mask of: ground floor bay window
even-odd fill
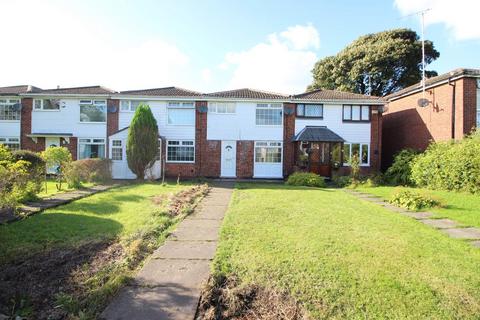
[[[105,158],[105,139],[101,138],[79,138],[78,143],[78,159],[101,158]]]
[[[195,142],[192,140],[167,140],[167,162],[176,163],[195,163]]]

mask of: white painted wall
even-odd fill
[[[370,143],[371,133],[371,122],[365,123],[343,122],[342,105],[324,104],[323,119],[307,119],[297,118],[295,121],[295,134],[299,133],[305,126],[325,126],[340,136],[348,142]]]
[[[236,102],[236,114],[218,114],[209,112],[207,118],[207,139],[210,140],[275,140],[273,141],[283,140],[283,126],[256,126],[256,102]]]
[[[46,111],[32,110],[32,133],[72,133],[74,137],[87,138],[95,137],[96,138],[106,138],[106,123],[84,123],[80,122],[80,111],[79,100],[73,99],[60,99],[60,110]],[[93,98],[81,98],[84,99],[95,99]],[[95,100],[104,100],[102,99],[96,98]]]
[[[195,140],[195,125],[190,126],[186,126],[172,125],[167,124],[167,101],[147,101],[156,120],[159,128],[159,132],[161,136],[171,140],[176,139],[191,140]],[[130,112],[120,111],[119,116],[119,130],[129,126],[135,112]]]

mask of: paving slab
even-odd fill
[[[126,287],[122,289],[116,298],[104,311],[99,319],[120,320],[126,320],[167,319],[192,320],[195,314],[200,293],[199,289],[186,288],[172,284],[169,286],[151,288],[145,287]]]
[[[213,259],[216,249],[217,243],[213,241],[166,241],[164,245],[158,249],[153,253],[152,258],[161,259],[202,259],[209,260]]]
[[[213,227],[209,228],[200,228],[184,227],[180,224],[178,228],[169,236],[169,239],[179,241],[218,241],[218,228]],[[215,221],[213,220],[201,220],[199,219],[195,221]]]
[[[403,215],[411,217],[418,220],[427,219],[433,216],[433,213],[429,212],[404,212]]]
[[[172,259],[150,259],[145,265],[135,278],[134,283],[136,285],[152,287],[159,286],[168,286],[168,283],[175,283],[176,286],[195,289],[200,289],[203,281],[208,277],[210,269],[209,270],[210,260],[204,260]]]
[[[198,219],[218,220],[222,220],[224,217],[225,211],[227,210],[228,206],[205,206],[207,207],[202,206],[192,214],[186,218],[191,220]]]
[[[433,227],[439,229],[443,229],[454,228],[458,226],[458,225],[456,222],[449,219],[425,219],[420,221],[425,224]]]
[[[443,229],[442,231],[450,236],[450,237],[460,239],[479,239],[480,241],[480,229],[476,228],[468,227],[470,228],[461,228]]]
[[[480,240],[476,240],[478,241],[472,241],[471,243],[474,247],[479,248],[480,248]]]

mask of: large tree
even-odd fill
[[[334,56],[327,57],[317,62],[312,71],[314,80],[308,89],[330,89],[382,96],[389,94],[418,82],[422,79],[422,45],[416,32],[408,29],[394,29],[360,37]],[[438,58],[440,54],[434,47],[433,42],[426,40],[425,45],[425,61],[427,65]],[[426,71],[427,76],[437,75],[436,71]]]
[[[158,125],[148,105],[141,104],[137,108],[130,125],[127,141],[127,148],[126,150],[128,166],[136,175],[138,179],[144,179],[146,170],[152,166],[155,161],[159,146],[158,141]]]

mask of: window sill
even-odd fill
[[[80,121],[77,123],[82,124],[104,124],[108,123],[106,121],[104,122],[84,122]]]
[[[11,123],[18,123],[21,121],[19,120],[0,120],[0,122]]]
[[[33,109],[33,112],[58,112],[62,111],[60,109],[52,110],[37,109]]]
[[[195,164],[195,161],[170,161],[167,160],[166,163],[179,164]]]
[[[369,123],[372,121],[368,120],[342,120],[342,122],[347,123]]]
[[[322,120],[324,119],[323,115],[322,117],[317,117],[301,116],[296,116],[296,118],[301,119],[307,119],[318,120]]]

